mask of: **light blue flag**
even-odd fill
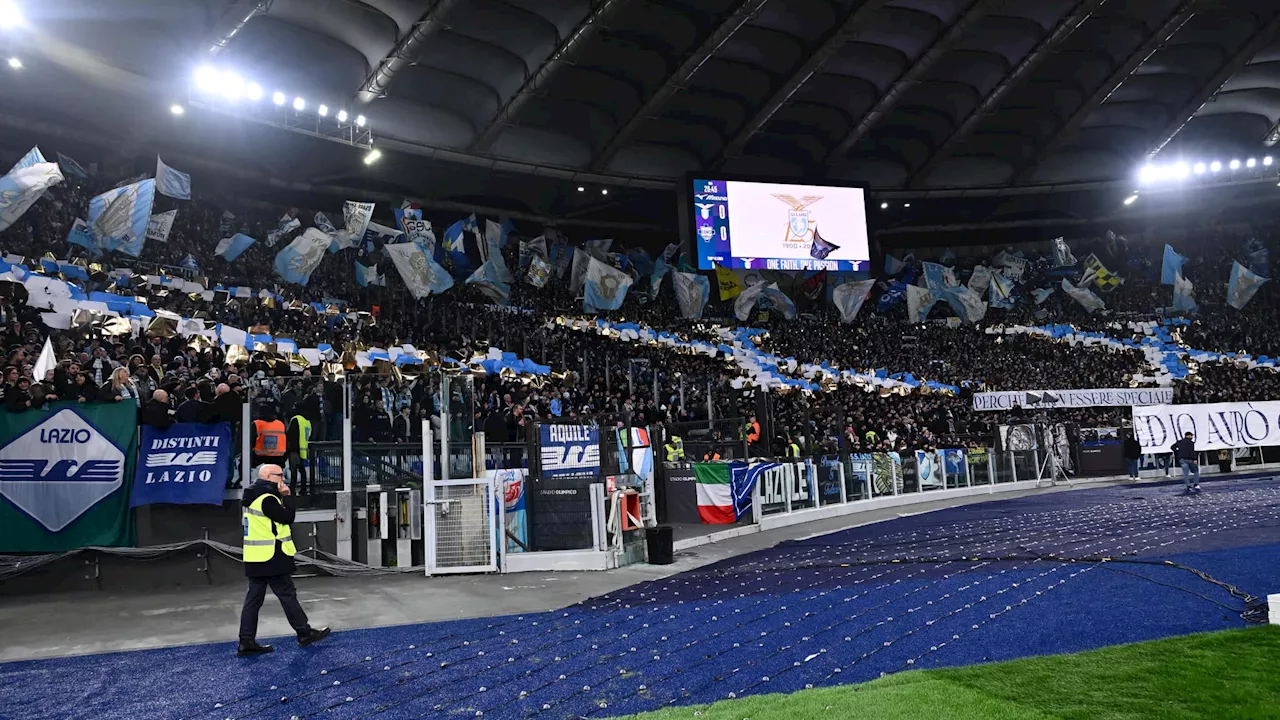
[[[459,220],[448,227],[444,232],[444,242],[445,250],[451,253],[465,253],[465,246],[463,237],[464,229],[464,221]]]
[[[1198,306],[1194,298],[1194,289],[1192,283],[1184,278],[1180,272],[1175,275],[1173,303],[1173,310],[1176,312],[1185,312],[1187,313],[1196,311]]]
[[[478,290],[499,305],[508,305],[510,301],[510,286],[500,279],[498,270],[492,261],[485,261],[475,272],[471,274],[465,282]]]
[[[67,243],[82,247],[89,251],[92,255],[100,255],[100,251],[96,246],[88,222],[82,219],[76,219],[67,237]]]
[[[161,159],[157,157],[156,182],[156,189],[161,194],[175,199],[186,200],[191,200],[191,180],[190,175],[179,171],[166,165]]]
[[[277,254],[274,265],[277,274],[287,282],[304,286],[308,284],[310,276],[325,256],[327,247],[330,240],[329,236],[317,228],[312,227],[308,229]]]
[[[380,279],[377,266],[365,266],[358,260],[354,261],[356,281],[360,287],[367,287],[370,285],[381,285]]]
[[[314,218],[314,225],[322,231],[329,234],[337,233],[337,228],[323,212],[316,212]]]
[[[1242,266],[1238,261],[1233,263],[1228,285],[1226,303],[1237,310],[1242,310],[1264,283],[1270,280]]]
[[[384,246],[383,252],[391,258],[406,286],[415,299],[421,299],[430,295],[443,293],[454,285],[453,277],[427,253],[423,246],[416,243],[398,243]]]
[[[147,179],[108,191],[91,199],[88,221],[99,248],[107,251],[116,250],[134,257],[140,256],[145,242],[155,196],[155,179]]]
[[[893,276],[905,269],[906,263],[890,254],[886,254],[884,262],[884,271],[887,276]]]
[[[0,178],[0,231],[9,227],[31,207],[43,195],[46,190],[65,179],[56,163],[38,163],[22,167],[25,157],[10,173]],[[38,148],[27,154],[38,153]]]
[[[1036,305],[1043,304],[1054,292],[1055,288],[1051,287],[1047,288],[1038,288],[1033,290],[1032,293]]]
[[[1187,258],[1176,253],[1170,245],[1166,244],[1164,248],[1161,275],[1161,280],[1162,284],[1175,285],[1176,277],[1182,273]]]
[[[37,164],[46,163],[47,161],[38,147],[33,148],[15,163],[9,172],[11,174],[18,170],[28,168]]]
[[[665,275],[673,270],[663,257],[659,257],[654,261],[652,273],[650,275],[650,297],[657,297],[660,289],[662,280]]]
[[[76,161],[60,152],[57,152],[58,163],[64,174],[72,175],[86,180],[89,176],[88,171]]]
[[[947,288],[944,292],[944,298],[950,306],[964,322],[977,323],[984,318],[988,307],[987,303],[982,302],[981,297],[977,292],[965,286]]]
[[[852,323],[858,314],[874,286],[875,279],[858,281],[851,281],[840,284],[833,289],[831,296],[832,301],[840,313],[842,323]]]
[[[691,273],[675,272],[672,276],[675,295],[683,317],[687,319],[700,319],[708,302],[710,294],[710,282],[708,277]]]
[[[794,320],[797,316],[797,309],[793,301],[774,284],[771,284],[760,291],[760,302],[769,304],[776,311],[782,314],[785,319],[790,320]]]
[[[480,232],[475,214],[473,213],[463,220],[463,229],[467,232],[471,232],[479,236]]]
[[[926,286],[936,294],[947,288],[957,284],[955,280],[954,271],[950,268],[937,263],[927,262],[922,263]]]
[[[610,311],[619,309],[623,303],[633,280],[630,275],[592,257],[587,257],[588,265],[584,274],[583,299],[584,312],[591,313],[601,311]]]
[[[639,277],[649,276],[654,273],[656,264],[647,251],[639,248],[633,248],[626,251],[625,255],[636,270]]]
[[[240,255],[257,242],[255,239],[244,234],[238,233],[232,237],[222,239],[215,248],[215,253],[223,257],[229,262],[236,260]]]
[[[198,262],[192,254],[188,253],[184,259],[180,263],[181,267],[192,270],[196,272],[200,272],[200,268]]]

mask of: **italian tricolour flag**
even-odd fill
[[[726,463],[693,463],[696,480],[697,499],[699,515],[704,524],[732,524],[737,521],[730,465]]]

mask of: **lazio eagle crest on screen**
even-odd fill
[[[811,219],[809,206],[821,200],[823,196],[806,195],[799,199],[789,194],[773,194],[775,198],[790,206],[789,216],[783,243],[789,249],[804,249],[789,247],[793,244],[802,246],[812,241],[815,224]]]

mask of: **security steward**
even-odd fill
[[[286,431],[285,424],[278,419],[276,408],[271,403],[260,407],[261,419],[253,421],[251,431],[251,459],[254,466],[270,463],[279,464],[284,460],[287,446]]]
[[[299,646],[306,647],[330,635],[330,628],[312,628],[304,611],[297,599],[293,579],[295,546],[291,538],[291,525],[296,515],[283,471],[279,465],[267,464],[259,468],[257,481],[245,490],[242,502],[243,556],[248,588],[241,614],[237,655],[243,656],[256,655],[273,652],[272,646],[259,644],[256,640],[259,612],[263,604],[268,585],[280,602],[288,621],[296,633]]]
[[[681,437],[673,435],[667,441],[664,445],[664,448],[667,462],[678,462],[683,461],[685,456],[683,446],[683,441]]]
[[[785,440],[784,450],[785,448],[785,456],[791,458],[799,458],[801,453],[799,445],[791,437],[787,437]]]
[[[287,458],[289,470],[289,481],[292,486],[297,489],[299,495],[308,495],[311,489],[311,481],[309,477],[308,458],[309,442],[312,431],[312,422],[301,412],[291,417],[289,423],[287,442]]]

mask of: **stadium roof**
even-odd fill
[[[10,45],[38,57],[26,79],[0,79],[7,115],[32,115],[109,133],[128,145],[171,144],[189,153],[313,183],[360,181],[396,191],[571,213],[588,201],[574,197],[578,185],[663,191],[690,169],[863,182],[883,191],[1039,187],[1130,180],[1153,153],[1169,162],[1265,155],[1280,120],[1280,3],[1236,0],[218,0],[71,0],[51,4],[19,0],[28,24]],[[362,168],[356,152],[309,153],[306,142],[191,112],[180,130],[166,114],[171,101],[185,99],[193,70],[203,62],[226,68],[265,87],[367,115],[378,147],[389,152],[378,168]]]

